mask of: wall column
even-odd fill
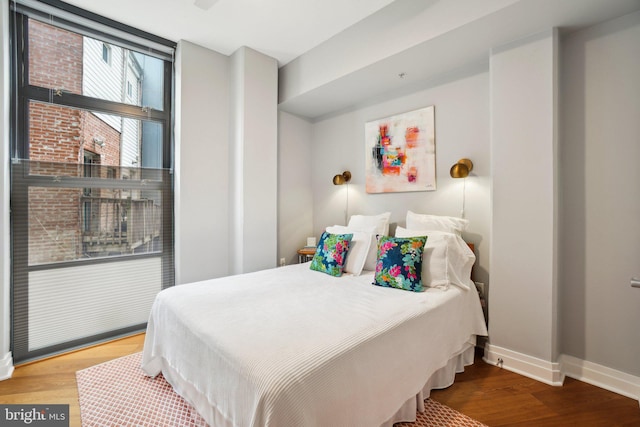
[[[557,115],[558,34],[556,30],[549,30],[492,50],[490,61],[492,192],[491,269],[491,282],[489,300],[489,341],[484,357],[492,364],[502,359],[503,367],[552,384],[561,384],[558,359],[557,242]]]
[[[175,154],[175,247],[176,285],[228,275],[229,254],[227,238],[228,222],[228,179],[230,168],[227,163],[229,139],[228,127],[229,113],[229,57],[186,41],[182,40],[178,44],[176,59]]]
[[[237,274],[275,267],[277,260],[277,206],[278,202],[277,185],[278,142],[277,125],[278,121],[277,106],[278,69],[276,60],[244,46],[231,56],[230,135],[230,214],[229,241],[232,255],[230,268],[231,274]]]

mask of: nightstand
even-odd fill
[[[311,261],[314,255],[315,255],[316,249],[315,247],[306,247],[302,248],[297,251],[298,255],[298,262],[301,263],[309,261]]]

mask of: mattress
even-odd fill
[[[486,328],[477,293],[457,286],[434,288],[418,293],[371,285],[373,273],[335,277],[310,270],[306,263],[173,287],[159,293],[151,310],[144,347],[142,367],[147,375],[154,376],[161,372],[178,393],[191,403],[211,426],[380,426],[397,420],[399,413],[409,413],[419,407],[423,391],[436,372],[457,361],[465,349],[466,359],[477,335],[486,335]]]

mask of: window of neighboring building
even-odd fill
[[[103,61],[107,64],[111,64],[111,48],[106,43],[102,43],[102,57]]]
[[[143,329],[155,294],[160,290],[174,284],[173,262],[172,121],[173,44],[67,5],[64,11],[50,8],[57,1],[45,0],[46,11],[34,9],[33,2],[23,5],[19,1],[10,3],[15,15],[12,21],[14,119],[12,153],[12,352],[16,362],[61,351],[84,343]],[[84,25],[74,24],[78,15]],[[86,26],[88,19],[96,24]]]

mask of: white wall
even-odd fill
[[[560,156],[562,185],[561,246],[561,327],[563,353],[640,377],[640,289],[630,288],[630,277],[640,277],[640,13],[635,13],[569,35],[563,42],[562,105],[563,120]],[[637,385],[640,395],[640,381]]]
[[[280,112],[278,122],[278,258],[285,258],[286,264],[298,263],[296,251],[306,244],[306,237],[313,236],[313,198],[311,188],[311,170],[312,124],[306,120],[284,112]]]
[[[175,213],[176,283],[179,284],[227,275],[229,259],[228,246],[229,199],[228,190],[228,180],[230,168],[228,163],[229,143],[229,58],[186,41],[181,41],[178,45],[176,58],[175,155]]]
[[[493,201],[489,343],[484,355],[491,364],[501,357],[506,368],[549,383],[561,384],[565,374],[636,399],[640,398],[640,368],[637,363],[640,344],[637,326],[640,322],[640,292],[630,287],[630,278],[639,274],[640,244],[640,176],[637,165],[639,157],[640,73],[640,12],[567,35],[558,49],[553,31],[546,37],[533,37],[493,51],[491,59],[491,96]],[[555,78],[559,64],[562,78]],[[555,58],[559,52],[562,64]]]
[[[451,81],[443,80],[431,87],[424,88],[406,96],[391,98],[386,101],[319,121],[313,124],[312,148],[313,232],[317,238],[326,226],[345,223],[345,212],[347,186],[333,186],[332,177],[346,170],[352,171],[352,180],[348,188],[349,214],[374,214],[391,211],[392,232],[396,225],[405,225],[406,210],[422,213],[459,216],[462,205],[462,180],[454,180],[449,175],[449,169],[459,158],[468,157],[474,162],[474,168],[466,184],[466,217],[470,222],[470,228],[464,236],[468,241],[475,243],[479,264],[475,272],[477,280],[489,282],[489,223],[490,219],[489,172],[489,84],[487,63],[469,66],[464,73],[458,73]],[[437,191],[400,193],[367,194],[365,190],[365,154],[364,128],[367,121],[373,120],[424,107],[435,104]]]
[[[276,266],[277,250],[277,65],[274,59],[247,48],[240,49],[231,58],[185,41],[179,41],[176,59],[176,204],[176,283],[185,283]]]

